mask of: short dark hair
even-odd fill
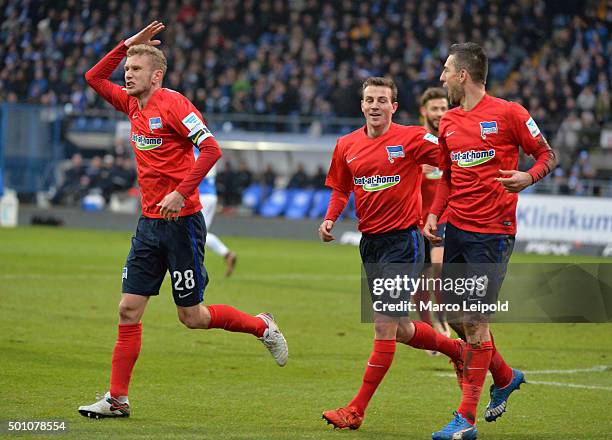
[[[422,95],[420,99],[420,106],[423,107],[432,99],[448,99],[447,95],[446,90],[440,87],[428,87]]]
[[[449,50],[449,56],[454,54],[454,59],[457,70],[464,69],[469,73],[473,81],[479,83],[486,84],[486,82],[488,71],[488,59],[482,47],[475,43],[471,42],[452,44]]]
[[[398,93],[397,87],[394,82],[391,78],[381,77],[369,77],[362,83],[361,96],[362,101],[363,99],[363,93],[367,86],[378,86],[387,87],[391,89],[392,93],[392,102],[396,102]]]

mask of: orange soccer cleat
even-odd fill
[[[356,408],[349,406],[347,407],[343,407],[333,410],[326,411],[322,414],[322,418],[326,420],[328,424],[332,424],[336,428],[342,429],[347,428],[354,430],[358,429],[361,425],[363,421],[363,415],[360,415]]]

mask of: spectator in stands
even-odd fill
[[[293,189],[301,189],[305,188],[310,184],[310,180],[309,176],[305,173],[304,167],[302,163],[298,163],[296,170],[292,176],[291,176],[286,188]]]
[[[90,160],[86,170],[87,184],[88,188],[94,188],[98,187],[98,180],[100,176],[102,171],[103,163],[102,157],[96,155]]]
[[[253,177],[252,172],[248,169],[247,162],[241,161],[239,165],[238,171],[236,172],[233,184],[234,191],[232,191],[232,200],[230,204],[233,206],[239,204],[240,204],[243,192],[251,185],[253,181]]]
[[[233,183],[235,180],[235,172],[231,161],[225,158],[224,162],[223,169],[218,172],[216,180],[216,186],[220,203],[224,206],[231,206],[234,199],[233,190]]]
[[[83,159],[81,153],[76,153],[72,156],[70,165],[65,171],[62,184],[57,190],[51,199],[50,202],[55,205],[69,203],[67,204],[72,204],[78,200],[82,195],[84,189],[82,185],[82,178],[85,177],[85,168],[83,164]]]
[[[575,111],[571,111],[561,124],[555,138],[554,144],[560,148],[564,148],[569,151],[574,151],[578,147],[579,133],[582,128],[582,122],[578,117]]]
[[[312,185],[314,189],[326,189],[325,182],[327,175],[324,169],[321,165],[319,165],[315,174],[312,178],[311,185]]]
[[[269,162],[261,176],[260,181],[267,189],[273,189],[276,184],[277,175],[272,165]]]
[[[115,159],[111,154],[106,154],[103,158],[99,172],[96,177],[92,182],[90,186],[90,190],[100,193],[104,198],[107,204],[110,200],[110,196],[113,190],[113,173],[115,170]]]
[[[136,179],[136,174],[134,165],[130,159],[118,156],[115,159],[111,174],[109,190],[109,200],[110,198],[110,194],[129,190],[134,186]]]

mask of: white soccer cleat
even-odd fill
[[[259,339],[269,351],[279,366],[283,366],[287,363],[288,355],[288,348],[287,343],[283,335],[271,314],[267,313],[261,313],[255,316],[265,321],[264,322],[269,326],[264,332],[263,336]]]
[[[129,402],[127,397],[121,397],[117,399],[110,396],[110,392],[107,392],[104,397],[91,405],[81,406],[78,409],[80,414],[86,417],[98,419],[102,418],[119,417],[129,417],[130,413]]]

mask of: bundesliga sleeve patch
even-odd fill
[[[438,138],[434,135],[430,133],[426,133],[423,139],[427,140],[437,145],[438,145]]]
[[[189,130],[188,138],[192,141],[192,143],[199,146],[206,138],[214,136],[199,117],[193,112],[192,112],[182,120],[183,125]]]
[[[539,128],[533,119],[533,118],[530,117],[525,123],[531,134],[534,138],[538,136],[540,132]]]

